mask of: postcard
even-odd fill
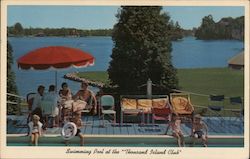
[[[202,159],[211,158],[234,158],[249,159],[249,22],[249,1],[232,1],[227,0],[215,1],[202,0],[192,1],[164,1],[160,0],[152,1],[127,1],[115,0],[91,1],[87,0],[77,1],[54,0],[50,1],[20,0],[2,0],[1,5],[1,82],[0,133],[1,139],[0,150],[0,158],[6,159],[23,158],[75,158],[171,158],[175,159],[182,158]]]

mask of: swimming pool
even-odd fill
[[[176,143],[176,139],[171,136],[165,135],[129,135],[85,135],[84,142],[84,146],[89,147],[179,147]],[[244,140],[243,136],[208,136],[208,147],[244,147]],[[39,146],[66,146],[63,140],[60,135],[47,135],[39,138]],[[24,135],[16,134],[7,135],[7,146],[29,146],[29,137]],[[73,137],[75,138],[71,139],[68,146],[79,146],[79,142],[80,142],[78,137]],[[191,142],[191,138],[186,135],[185,140],[186,146],[189,147]],[[202,145],[199,140],[194,146],[197,147],[201,147]]]

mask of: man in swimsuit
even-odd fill
[[[94,94],[91,90],[88,89],[88,84],[86,82],[82,82],[81,84],[81,88],[73,97],[73,98],[76,102],[76,100],[81,100],[86,102],[87,103],[86,107],[91,107],[92,110],[92,114],[95,114],[96,112],[97,102],[96,98]]]
[[[207,142],[208,136],[207,138],[208,130],[207,125],[202,121],[202,117],[198,114],[197,113],[194,117],[193,123],[192,126],[192,132],[191,136],[193,137],[192,142],[193,140],[192,144],[194,144],[196,139],[201,139],[204,146],[205,147],[207,147]],[[204,132],[205,130],[205,134]]]

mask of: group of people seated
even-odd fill
[[[47,93],[44,92],[45,88],[43,85],[40,85],[37,90],[37,93],[33,96],[30,110],[29,114],[28,123],[29,134],[31,137],[31,145],[37,145],[39,136],[41,135],[42,129],[45,130],[49,127],[49,117],[53,117],[53,123],[52,127],[58,126],[62,123],[69,121],[74,122],[77,126],[77,131],[76,136],[79,136],[81,140],[81,145],[83,145],[83,136],[79,128],[82,126],[81,120],[82,110],[88,109],[90,113],[94,114],[96,113],[97,101],[93,92],[88,89],[88,84],[82,81],[80,90],[76,94],[72,94],[72,93],[67,83],[62,83],[61,88],[57,94],[56,90],[54,85],[50,85]]]
[[[37,92],[34,96],[32,100],[32,105],[30,111],[30,116],[35,115],[39,116],[43,124],[44,128],[48,127],[48,118],[51,117],[53,118],[53,122],[52,127],[59,126],[59,124],[71,118],[73,113],[78,111],[82,111],[84,109],[89,109],[91,113],[95,113],[97,102],[94,93],[90,90],[88,88],[88,84],[83,82],[81,84],[81,88],[76,94],[72,94],[72,93],[67,83],[62,83],[61,88],[58,93],[56,92],[55,87],[54,85],[50,85],[47,93],[44,92],[45,88],[44,86],[40,85],[37,90]]]

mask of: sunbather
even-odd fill
[[[207,125],[202,121],[202,117],[198,114],[197,113],[194,117],[193,123],[192,126],[192,132],[191,136],[193,137],[192,145],[194,145],[195,141],[195,140],[200,139],[201,139],[204,146],[205,147],[207,147],[207,142],[208,136],[207,138],[208,130]]]
[[[40,117],[37,115],[33,115],[32,117],[32,121],[28,123],[29,129],[29,135],[31,136],[31,140],[30,141],[31,145],[33,145],[37,146],[38,144],[39,136],[41,136],[42,132],[42,123],[38,120],[40,120]]]
[[[92,114],[95,114],[96,113],[96,109],[97,103],[94,93],[90,90],[88,88],[88,84],[84,82],[81,83],[81,88],[73,97],[73,98],[75,101],[80,100],[84,101],[88,104],[85,106],[89,106],[93,107],[91,109]],[[94,105],[92,105],[92,102],[94,102]],[[77,103],[76,104],[77,106]]]

